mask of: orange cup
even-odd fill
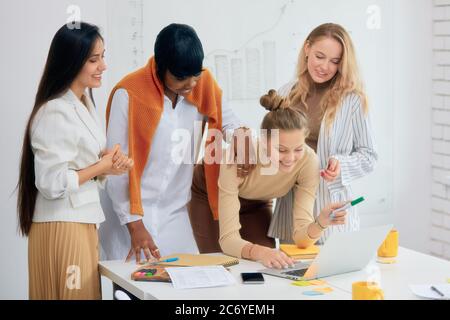
[[[384,293],[383,291],[376,282],[371,282],[363,281],[361,282],[354,282],[352,285],[352,300],[384,300]]]
[[[378,256],[387,258],[396,257],[398,253],[399,239],[399,234],[397,230],[393,229],[392,229],[384,241],[381,245],[378,250]]]

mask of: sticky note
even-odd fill
[[[326,287],[324,288],[319,288],[312,290],[314,291],[324,293],[328,293],[333,292],[333,289],[330,287]]]
[[[303,295],[312,296],[316,296],[323,295],[323,293],[315,291],[305,291],[304,290]]]
[[[326,281],[322,280],[312,280],[310,281],[311,285],[316,285],[314,286],[319,285],[325,285],[327,284]]]
[[[298,281],[292,282],[293,285],[300,286],[309,286],[312,284],[308,281],[304,281],[300,280]]]
[[[396,263],[396,259],[390,258],[378,258],[377,261],[378,263],[385,264],[392,264]]]
[[[450,278],[447,278],[447,283],[450,283]]]

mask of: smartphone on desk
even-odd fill
[[[264,278],[262,273],[258,272],[250,272],[248,273],[241,273],[242,282],[245,284],[263,284],[264,282]]]

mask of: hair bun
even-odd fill
[[[277,91],[273,89],[270,89],[267,94],[262,96],[260,99],[260,103],[266,110],[270,111],[274,111],[280,108],[285,108],[286,100],[286,99],[277,94]]]

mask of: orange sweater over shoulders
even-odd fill
[[[129,155],[134,161],[134,165],[129,174],[130,213],[144,216],[141,197],[141,178],[151,150],[151,143],[163,111],[164,101],[164,87],[157,75],[155,60],[153,56],[146,66],[126,76],[114,87],[110,95],[106,112],[106,121],[108,125],[112,99],[117,89],[125,89],[129,97],[128,120]],[[215,139],[213,129],[222,131],[222,92],[209,70],[204,70],[197,84],[190,94],[185,97],[187,101],[197,107],[199,112],[208,118],[208,136],[206,140],[206,146],[214,158],[221,159],[221,145],[222,139]],[[217,184],[219,175],[220,164],[215,162],[211,163],[204,163],[208,198],[214,219],[218,220],[218,188]]]

